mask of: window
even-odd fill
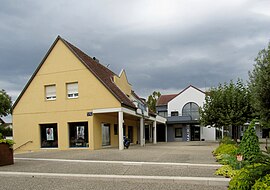
[[[86,122],[75,122],[73,123],[69,123],[69,131],[70,147],[87,147],[89,146],[88,139],[88,123]]]
[[[57,125],[56,123],[54,124],[40,124],[41,140],[41,148],[57,148],[58,146],[58,136]]]
[[[55,100],[56,98],[56,85],[47,85],[49,86],[45,86],[45,92],[46,100]]]
[[[182,138],[182,128],[175,128],[175,138]]]
[[[172,111],[171,114],[171,116],[179,116],[179,115],[178,111]]]
[[[78,98],[79,95],[78,90],[78,82],[74,82],[76,83],[67,83],[67,97],[70,98]]]
[[[184,108],[183,106],[182,115],[185,116],[190,116],[192,120],[199,120],[199,107],[196,103],[192,102],[188,102],[190,103],[185,104]]]
[[[167,117],[168,116],[167,111],[159,111],[158,114],[159,115],[163,117]]]

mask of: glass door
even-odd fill
[[[194,125],[192,125],[191,128],[191,140],[194,141],[200,141],[200,126]]]
[[[110,144],[110,125],[108,124],[102,124],[102,146],[109,146]]]

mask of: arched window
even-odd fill
[[[185,116],[191,116],[191,119],[194,120],[199,120],[199,107],[196,103],[192,102],[190,102],[186,104],[185,105],[182,110],[182,115]]]

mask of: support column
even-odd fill
[[[167,139],[167,133],[168,129],[167,131],[168,127],[167,129],[167,124],[165,124],[165,142],[169,141]]]
[[[157,144],[157,128],[156,121],[153,122],[154,132],[153,136],[154,138],[153,143],[156,144]]]
[[[141,146],[144,146],[145,145],[144,132],[145,134],[144,129],[144,119],[142,118],[140,118],[140,142]]]
[[[124,149],[123,138],[123,121],[124,123],[123,116],[123,112],[121,111],[119,112],[118,113],[118,128],[119,144],[119,150],[123,150]]]
[[[152,144],[153,140],[153,126],[151,125],[149,125],[149,140]]]

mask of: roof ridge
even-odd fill
[[[72,44],[66,40],[60,37],[63,41],[64,41],[70,46],[72,47],[70,48],[74,48],[78,50],[76,51],[79,51],[89,58],[96,64],[102,67],[103,67],[103,68],[107,73],[107,71],[114,75],[118,75],[111,70],[106,67],[102,64],[96,61],[91,57],[79,48]]]
[[[61,38],[61,39],[71,50],[81,61],[100,81],[120,102],[120,103],[125,105],[129,107],[136,108],[134,104],[132,102],[122,90],[117,86],[113,80],[113,76],[117,76],[115,73],[103,65],[99,63],[92,58],[81,50],[72,44],[65,40]]]

